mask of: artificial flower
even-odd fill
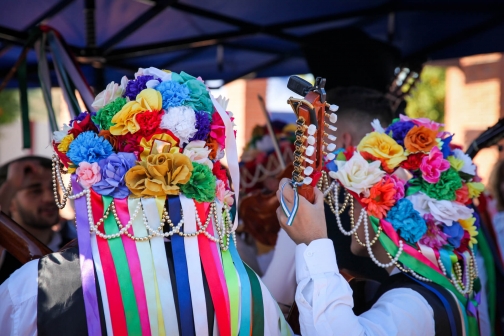
[[[458,159],[454,156],[452,155],[447,158],[447,159],[449,162],[451,167],[457,171],[459,171],[463,168],[464,164],[464,161],[460,159]]]
[[[100,126],[100,130],[108,130],[114,125],[111,120],[123,107],[127,103],[126,99],[122,97],[118,97],[100,109],[94,117],[92,117],[93,122]]]
[[[229,102],[229,99],[223,96],[220,95],[216,98],[215,99],[220,106],[221,106],[223,110],[226,110]]]
[[[389,177],[385,176],[382,180],[372,186],[369,191],[369,196],[365,197],[361,199],[362,204],[365,206],[368,213],[369,214],[382,220],[387,213],[396,202],[395,198],[396,194],[395,185],[393,180]]]
[[[223,159],[225,155],[225,152],[219,145],[217,151],[215,158],[215,160],[218,160],[216,161]]]
[[[359,152],[356,152],[349,161],[344,162],[338,161],[338,172],[329,172],[329,174],[333,179],[337,179],[344,187],[358,194],[362,194],[365,196],[369,195],[369,189],[376,183],[380,181],[385,173],[379,168],[381,163],[377,161],[369,163],[361,156]]]
[[[79,123],[85,119],[89,114],[92,120],[96,115],[96,112],[91,112],[83,111],[85,112],[80,112],[75,118],[70,120],[69,125],[72,126],[73,126],[75,122],[79,122]]]
[[[223,181],[225,184],[226,188],[230,189],[229,188],[229,183],[226,168],[221,165],[220,161],[216,161],[213,165],[212,173],[215,175],[217,179]]]
[[[382,158],[378,158],[367,152],[363,151],[359,153],[361,154],[361,155],[366,161],[370,162],[379,161],[381,164],[381,169],[383,169],[386,173],[391,174],[394,172],[394,169],[388,167],[388,164],[386,160]]]
[[[392,225],[402,238],[408,242],[414,244],[427,232],[427,226],[425,221],[419,213],[419,212],[415,210],[412,203],[407,199],[401,199],[391,208],[386,217],[385,220],[392,224]]]
[[[190,179],[187,183],[181,185],[180,189],[186,197],[191,198],[198,202],[211,202],[215,199],[216,195],[216,179],[211,170],[207,165],[200,164],[193,161],[193,170]]]
[[[155,89],[160,92],[162,97],[163,103],[163,109],[167,110],[171,107],[178,107],[184,104],[185,100],[189,97],[189,90],[186,86],[175,81],[165,81],[156,86]]]
[[[478,234],[477,228],[475,224],[476,220],[476,218],[475,217],[471,217],[464,220],[459,220],[458,222],[464,230],[468,232],[470,236],[469,245],[470,248],[473,248],[473,244],[477,244],[477,239],[475,238]]]
[[[433,121],[428,118],[417,118],[415,119],[401,114],[400,116],[400,120],[403,121],[410,121],[414,123],[419,126],[425,127],[434,131],[438,131],[440,127],[444,127],[444,124],[438,123]]]
[[[430,213],[423,216],[427,226],[427,230],[425,234],[419,241],[422,244],[435,249],[438,249],[442,247],[447,244],[448,235],[442,231],[442,223],[436,221],[434,217]]]
[[[115,136],[116,142],[114,149],[115,148],[117,152],[133,153],[133,154],[137,155],[143,151],[143,147],[139,144],[139,138],[136,134],[132,134],[128,133],[127,134]]]
[[[443,231],[448,237],[447,242],[451,245],[456,249],[460,247],[462,239],[464,235],[464,230],[458,222],[452,222],[454,223],[450,226],[444,226],[442,227]]]
[[[462,187],[456,190],[456,197],[455,201],[459,203],[467,205],[469,202],[470,204],[469,190],[468,186],[464,183],[463,183]]]
[[[97,162],[91,163],[85,162],[81,162],[76,170],[76,173],[78,181],[83,188],[88,189],[96,183],[100,181],[102,176],[101,175],[100,167]]]
[[[405,186],[406,182],[397,176],[395,175],[389,175],[390,179],[394,184],[394,188],[396,192],[394,198],[396,201],[400,199],[404,198],[405,194]]]
[[[60,131],[54,131],[53,134],[53,141],[58,144],[59,143],[63,140],[63,138],[67,136],[68,135],[68,131],[72,128],[66,124],[64,124],[62,130]]]
[[[232,206],[234,203],[234,199],[233,197],[234,193],[226,187],[226,183],[221,180],[217,179],[216,184],[216,198],[222,203],[226,203],[228,206]]]
[[[207,138],[210,132],[210,123],[211,123],[209,115],[206,112],[202,111],[197,111],[195,112],[196,120],[196,125],[197,132],[188,140],[190,141],[197,140],[201,140],[205,141]]]
[[[123,135],[129,132],[133,134],[141,128],[135,118],[136,114],[146,111],[160,111],[162,107],[162,102],[160,93],[153,89],[145,89],[137,95],[136,100],[131,101],[124,105],[120,111],[110,121],[116,125],[111,126],[109,130],[114,135]]]
[[[162,153],[148,155],[146,160],[128,170],[125,176],[126,185],[133,194],[139,197],[146,196],[155,196],[178,195],[180,191],[180,186],[188,182],[191,177],[193,169],[193,165],[187,156],[179,153]]]
[[[358,145],[357,150],[361,152],[367,152],[372,155],[378,159],[383,159],[389,169],[393,169],[399,165],[402,161],[406,160],[406,156],[404,154],[404,149],[393,139],[387,135],[383,133],[371,132],[364,137]]]
[[[407,155],[407,160],[401,162],[400,166],[405,169],[410,171],[414,171],[418,169],[419,169],[421,163],[423,159],[423,158],[426,154],[419,152],[420,153],[415,153]]]
[[[76,121],[72,123],[72,127],[73,128],[68,131],[69,134],[73,134],[74,138],[77,138],[81,133],[91,131],[95,133],[98,133],[98,129],[97,127],[91,119],[92,115],[86,112],[82,112],[81,115],[84,113],[84,118],[81,120]]]
[[[484,191],[484,187],[483,183],[479,182],[468,182],[467,185],[469,193],[469,198],[476,198]]]
[[[181,84],[185,84],[189,90],[190,93],[188,97],[183,104],[189,107],[196,111],[203,111],[207,112],[211,116],[214,110],[213,105],[206,87],[203,82],[188,74],[182,71],[180,74],[172,73],[172,80],[177,82]]]
[[[76,165],[78,165],[82,162],[86,162],[90,163],[97,162],[106,158],[113,153],[113,149],[110,143],[102,137],[91,131],[80,133],[76,139],[72,141],[66,154],[71,161]]]
[[[390,135],[397,143],[403,147],[404,147],[404,140],[407,134],[415,125],[413,122],[409,121],[399,121],[392,124],[388,127],[385,130],[385,134]]]
[[[385,131],[381,125],[379,119],[374,119],[371,123],[371,125],[374,131],[378,133],[385,133]]]
[[[441,173],[439,180],[437,183],[432,184],[424,180],[421,180],[421,189],[424,193],[433,198],[440,200],[447,200],[454,201],[456,198],[456,191],[462,187],[462,182],[457,172],[453,168],[449,168],[449,169]]]
[[[68,152],[70,145],[74,139],[74,138],[73,134],[69,134],[65,136],[58,145],[57,148],[61,153],[65,153]]]
[[[141,161],[146,160],[147,156],[151,154],[167,152],[172,153],[179,153],[180,151],[178,146],[179,139],[168,130],[163,130],[163,133],[159,133],[152,135],[150,139],[142,138],[139,145],[142,149],[140,152],[140,157]],[[153,150],[153,146],[155,143],[156,151]]]
[[[196,141],[192,141],[188,143],[184,149],[183,154],[189,157],[192,162],[198,162],[196,163],[207,165],[211,170],[213,167],[213,163],[208,157],[211,151],[206,146],[206,141],[197,140]]]
[[[460,149],[455,149],[454,148],[453,153],[456,159],[461,160],[463,161],[463,165],[460,171],[464,173],[472,176],[476,175],[476,167],[469,156],[466,154]]]
[[[92,105],[95,110],[99,110],[111,102],[115,100],[123,95],[124,89],[123,85],[120,85],[112,81],[107,86],[104,90],[97,95]]]
[[[119,153],[111,155],[105,159],[99,161],[102,176],[100,181],[93,185],[93,188],[98,194],[111,196],[115,198],[126,198],[130,193],[125,182],[125,175],[128,170],[135,165],[136,158],[135,154],[119,152]]]
[[[443,142],[441,150],[443,153],[443,157],[446,158],[453,155],[453,152],[451,148],[451,143],[453,136],[454,135],[451,135],[446,137],[441,141]]]
[[[211,129],[210,133],[210,137],[214,138],[217,142],[221,148],[225,148],[226,131],[224,122],[221,117],[217,112],[213,117],[213,119],[210,128]]]
[[[135,118],[140,128],[137,133],[138,135],[146,138],[150,138],[154,134],[158,128],[161,122],[161,118],[164,113],[161,111],[144,111],[144,112],[137,114]]]
[[[196,119],[195,112],[190,107],[184,106],[180,106],[176,107],[170,107],[162,117],[161,122],[159,128],[170,130],[173,134],[179,138],[181,147],[188,142],[190,138],[196,134],[197,130],[195,127]]]
[[[432,198],[421,192],[411,195],[405,198],[408,199],[412,202],[413,206],[422,216],[430,213],[438,221],[442,222],[447,226],[451,226],[453,222],[462,219],[467,219],[473,214],[473,210],[459,203],[446,200],[437,200]]]
[[[422,152],[429,152],[433,147],[437,145],[436,136],[437,136],[437,132],[431,129],[427,128],[423,126],[414,126],[406,135],[404,139],[404,145],[407,150],[411,153]]]
[[[429,155],[423,157],[422,162],[420,165],[420,170],[422,173],[422,178],[429,183],[437,183],[441,177],[441,173],[444,172],[450,168],[450,163],[444,159],[442,153],[438,147],[433,147],[429,154]]]
[[[98,136],[105,138],[112,146],[114,150],[119,151],[117,148],[118,141],[116,136],[112,135],[109,130],[101,130],[98,134]]]
[[[128,81],[124,94],[124,97],[128,97],[130,101],[134,101],[139,93],[145,89],[150,88],[146,85],[149,81],[153,81],[157,84],[156,85],[160,82],[159,80],[154,78],[154,76],[150,75],[145,75],[141,76],[138,76],[133,80]]]
[[[171,71],[167,70],[161,70],[157,68],[153,67],[148,67],[150,68],[139,68],[137,72],[135,74],[135,78],[137,78],[141,76],[153,76],[154,78],[159,80],[158,82],[157,80],[155,84],[156,86],[160,80],[161,81],[162,82],[166,81],[170,81],[172,76]],[[153,88],[151,87],[148,81],[148,83],[146,84],[148,88]]]

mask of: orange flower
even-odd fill
[[[407,150],[412,153],[421,152],[429,152],[433,147],[437,145],[436,137],[437,135],[437,131],[427,128],[423,126],[414,126],[407,134],[404,140],[404,145]]]
[[[109,141],[113,148],[117,151],[117,138],[113,135],[107,130],[101,130],[98,135],[104,138]]]
[[[213,160],[216,158],[218,149],[218,144],[216,140],[216,139],[209,137],[207,140],[206,145],[211,151],[209,155],[209,159]]]
[[[392,208],[396,201],[394,197],[396,193],[393,180],[389,177],[386,177],[380,181],[370,188],[370,193],[369,197],[360,199],[361,201],[366,207],[367,212],[371,215],[380,219],[383,219],[386,215],[388,211]]]

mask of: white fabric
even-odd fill
[[[280,303],[282,308],[286,306],[291,306],[294,300],[296,289],[296,266],[295,259],[296,245],[283,229],[280,229],[274,251],[273,258],[267,270],[261,280],[266,286],[275,300]],[[278,278],[280,274],[282,278]]]
[[[487,281],[488,281],[483,257],[480,253],[476,253],[476,262],[477,264],[479,277],[482,285],[481,288],[481,300],[478,306],[478,313],[480,325],[480,335],[483,336],[487,335],[491,335],[491,326],[489,313],[488,308],[488,303],[486,287]]]
[[[0,334],[14,336],[33,336],[37,335],[37,314],[38,274],[38,260],[34,260],[29,262],[12,274],[0,287]]]
[[[433,310],[422,296],[413,290],[405,288],[393,289],[381,296],[371,309],[359,316],[355,315],[352,310],[353,305],[352,290],[346,281],[340,273],[336,263],[336,258],[332,241],[328,239],[321,239],[312,242],[309,246],[301,244],[296,247],[296,275],[298,286],[296,293],[296,301],[300,314],[301,335],[343,335],[347,336],[356,335],[419,335],[423,336],[434,335],[434,325]]]

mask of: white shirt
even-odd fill
[[[338,335],[350,336],[357,335],[392,335],[427,336],[435,334],[433,310],[427,302],[419,293],[407,288],[392,289],[380,297],[370,310],[357,317],[353,312],[353,305],[352,290],[339,271],[332,241],[328,239],[320,239],[312,242],[309,246],[301,244],[296,247],[296,278],[298,285],[295,298],[299,309],[300,317],[301,334],[305,336],[319,335],[323,336]]]

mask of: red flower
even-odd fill
[[[355,147],[352,146],[350,147],[343,152],[344,156],[345,154],[346,161],[350,160],[352,157],[355,151]]]
[[[407,170],[413,171],[419,169],[422,159],[425,155],[424,153],[417,153],[411,154],[406,158],[408,159],[404,161],[399,165],[403,168]]]
[[[221,165],[220,161],[218,161],[214,163],[213,167],[212,172],[216,177],[218,179],[224,182],[227,189],[229,189],[229,185],[228,181],[227,172],[225,168]]]
[[[119,152],[136,153],[138,159],[138,153],[142,153],[143,149],[139,144],[140,139],[137,135],[128,133],[127,134],[118,136],[116,136],[117,143],[116,144],[116,150]]]
[[[471,199],[469,197],[469,191],[467,186],[464,182],[462,188],[459,189],[455,191],[456,199],[455,201],[463,204],[467,205],[471,203]]]
[[[377,158],[371,154],[363,151],[364,152],[360,152],[361,155],[365,160],[370,161],[380,161],[381,163],[381,169],[388,173],[388,174],[392,174],[394,171],[394,169],[389,169],[386,160],[381,158]]]
[[[82,133],[88,131],[92,131],[96,133],[99,133],[98,129],[91,119],[91,114],[88,113],[85,118],[81,121],[75,121],[71,130],[69,130],[68,134],[73,134],[75,140],[80,133]]]
[[[162,111],[146,111],[136,115],[135,118],[140,127],[140,129],[135,133],[141,136],[146,138],[150,138],[157,130],[160,124],[162,116],[164,112]]]
[[[395,195],[396,193],[394,181],[390,177],[386,176],[386,177],[372,187],[371,188],[369,197],[362,198],[361,202],[366,208],[367,212],[371,215],[380,219],[383,219],[391,208],[395,203]]]

